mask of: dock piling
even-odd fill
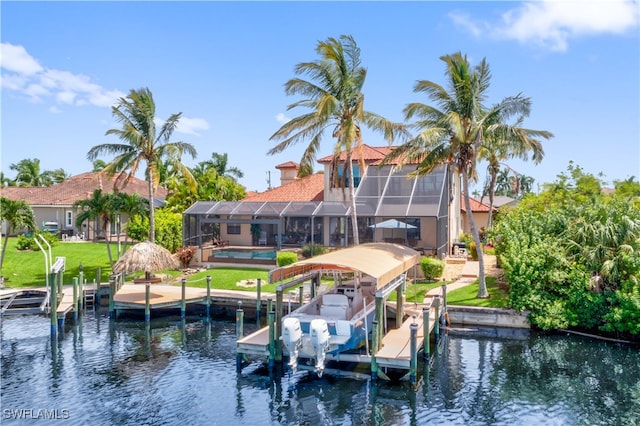
[[[269,309],[268,314],[269,340],[269,370],[272,371],[275,365],[275,312]],[[268,299],[269,305],[271,305],[271,299]]]
[[[414,322],[410,326],[410,380],[411,384],[416,384],[417,362],[417,337],[418,325],[415,321],[416,317],[417,316],[413,315]]]
[[[261,282],[262,282],[261,278],[257,278],[257,287],[256,308],[256,315],[258,327],[260,325],[261,307]]]
[[[184,277],[181,281],[181,319],[185,319],[186,315],[186,280]]]
[[[375,356],[378,348],[379,338],[378,333],[379,325],[377,320],[372,321],[372,335],[371,358],[371,376],[373,380],[377,380],[378,376],[378,368],[376,358]]]
[[[116,285],[115,279],[114,277],[110,277],[109,282],[109,289],[110,287],[109,296],[109,313],[110,319],[116,319],[115,304],[114,300]]]
[[[79,267],[79,274],[78,278],[79,284],[79,297],[78,308],[80,309],[84,309],[84,287],[83,282],[84,284],[83,271],[83,266],[80,262]]]
[[[74,305],[73,314],[73,318],[74,324],[77,324],[78,318],[79,299],[79,295],[78,290],[79,290],[78,283],[78,277],[74,277],[72,281],[73,283],[73,307]]]
[[[442,325],[446,325],[447,307],[447,295],[446,297],[447,291],[447,286],[446,284],[442,284],[442,310],[441,308],[442,316],[441,321]]]
[[[238,307],[236,310],[236,340],[240,340],[243,336],[243,325],[244,313],[242,307],[242,302],[238,300]],[[236,370],[240,373],[242,366],[242,359],[243,361],[242,353],[236,351]]]
[[[145,322],[149,324],[150,318],[150,283],[145,283]]]
[[[57,287],[55,283],[55,279],[56,273],[51,273],[49,278],[50,286],[50,300],[49,304],[50,308],[51,328],[51,335],[57,335],[57,305],[58,307],[57,298]]]
[[[210,315],[211,295],[211,276],[207,274],[206,279],[206,295],[205,308],[205,312],[206,316],[205,317],[207,321],[210,319]]]
[[[430,357],[430,307],[423,307],[423,353],[425,361],[428,361]]]
[[[440,321],[439,310],[440,300],[438,296],[436,296],[433,301],[433,304],[435,308],[435,312],[434,331],[434,335],[436,342],[438,341],[439,337],[439,327]]]

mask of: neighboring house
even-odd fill
[[[88,172],[73,176],[62,182],[48,187],[5,187],[0,189],[0,195],[13,200],[25,200],[33,210],[37,226],[40,228],[57,224],[58,232],[62,235],[83,237],[90,240],[96,239],[100,233],[101,224],[96,221],[88,221],[77,227],[75,222],[78,211],[72,205],[77,201],[84,199],[90,199],[95,189],[101,189],[105,194],[113,191],[115,177],[109,178],[101,172]],[[146,181],[132,177],[126,188],[120,191],[129,194],[136,193],[146,199],[148,195],[148,185]],[[158,188],[156,194],[155,205],[162,204],[168,192],[163,188]],[[111,239],[116,237],[115,224],[110,224],[107,230],[107,235],[102,237]]]
[[[479,231],[487,226],[489,218],[489,207],[488,200],[478,200],[474,198],[469,198],[474,220],[476,227]],[[507,206],[512,206],[517,204],[518,200],[505,196],[495,196],[494,201],[493,210],[494,218],[500,207]],[[461,200],[461,209],[463,229],[463,233],[471,234],[471,230],[467,213],[466,212],[466,208],[463,200]]]
[[[246,197],[243,201],[233,202],[197,201],[183,215],[183,244],[203,247],[216,240],[228,241],[231,245],[248,246],[257,244],[257,240],[280,249],[284,246],[301,246],[312,242],[335,247],[351,245],[353,240],[349,189],[331,188],[330,156],[317,161],[324,166],[324,172],[297,179],[298,163],[289,162],[278,165],[281,175],[281,186]],[[415,169],[415,165],[407,165],[399,170],[394,170],[394,165],[381,165],[382,160],[392,148],[363,145],[362,150],[355,150],[353,160],[359,235],[361,243],[372,241],[391,241],[430,251],[441,255],[448,252],[452,242],[457,240],[462,231],[459,177],[444,166],[439,167],[431,175],[410,179],[406,176]],[[394,230],[375,226],[388,219],[395,219],[405,224]],[[360,157],[365,162],[365,169],[360,171]]]

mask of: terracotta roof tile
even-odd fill
[[[297,163],[293,161],[289,161],[275,166],[276,169],[293,168],[299,169],[300,165]]]
[[[26,201],[31,205],[71,205],[78,200],[90,198],[95,189],[101,189],[105,192],[111,192],[113,188],[115,177],[109,179],[106,175],[96,172],[88,172],[73,176],[62,182],[48,187],[5,187],[0,190],[0,194],[5,197],[14,200],[21,199]],[[130,194],[137,193],[142,197],[147,198],[148,189],[146,181],[136,178],[132,178],[128,185],[121,191]],[[158,198],[164,199],[167,195],[166,189],[159,187],[154,195]]]
[[[290,201],[304,202],[313,201],[323,201],[324,197],[324,174],[317,173],[306,177],[301,178],[289,183],[261,193],[257,193],[246,197],[243,201],[281,202]]]
[[[389,151],[389,147],[372,147],[363,143],[362,150],[354,149],[353,161],[359,161],[361,158],[365,161],[378,161],[382,159]],[[318,163],[328,163],[332,161],[333,156],[329,155],[318,160]],[[343,151],[340,155],[340,161],[344,161],[346,157],[346,152]]]
[[[478,200],[471,197],[469,197],[470,205],[473,213],[474,212],[489,212],[489,206],[486,204],[482,203]],[[461,211],[466,212],[466,206],[463,198],[461,201]]]

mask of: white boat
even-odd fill
[[[332,274],[336,277],[334,285],[282,318],[280,338],[282,342],[284,354],[289,357],[289,366],[295,370],[303,358],[312,365],[319,376],[323,373],[327,356],[335,358],[340,354],[356,351],[362,348],[368,348],[368,341],[376,309],[376,298],[383,300],[394,290],[406,282],[407,271],[419,262],[420,254],[412,249],[399,245],[384,243],[370,243],[329,253],[276,269],[270,273],[270,282],[290,280],[289,283],[278,286],[277,291],[281,292],[304,281],[304,277]]]

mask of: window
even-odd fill
[[[73,216],[72,211],[66,211],[65,214],[65,227],[69,228],[73,227]]]
[[[359,166],[353,165],[354,181],[354,187],[358,187],[361,180],[361,174]],[[338,165],[337,171],[338,181],[340,182],[345,172],[344,165]],[[350,187],[349,176],[349,171],[347,168],[346,172],[345,187]],[[335,183],[331,182],[332,187],[336,187]]]
[[[234,224],[230,223],[228,224],[227,225],[227,234],[230,234],[237,235],[241,234],[241,229],[240,224]]]

